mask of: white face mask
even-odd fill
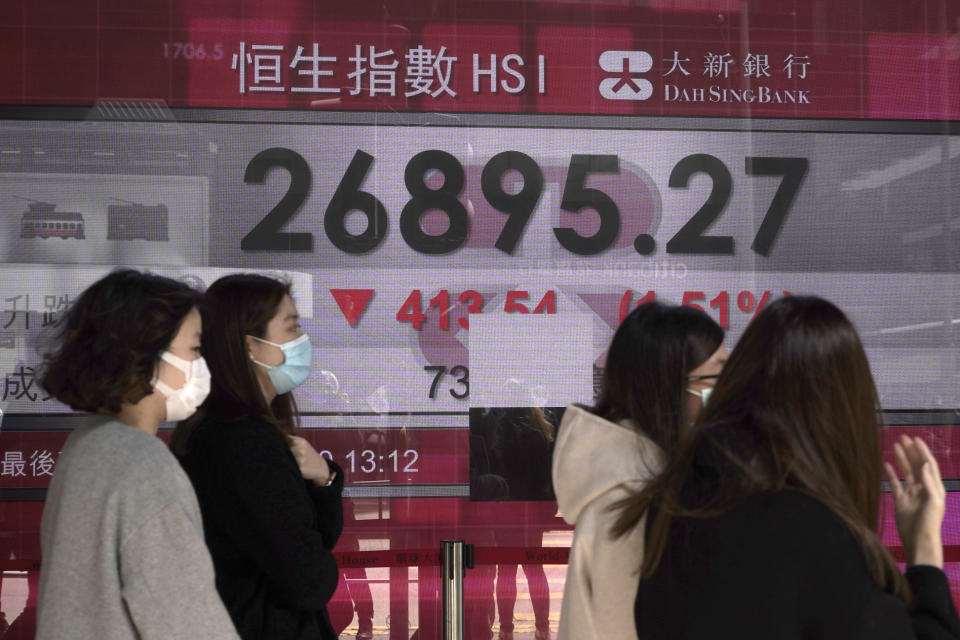
[[[205,360],[201,357],[191,361],[185,360],[165,350],[160,358],[185,373],[187,379],[181,388],[175,389],[157,379],[153,381],[152,385],[165,396],[166,414],[166,421],[180,421],[192,416],[210,393],[211,375],[207,367]]]
[[[687,391],[692,394],[701,398],[702,406],[706,407],[709,397],[713,390],[711,386],[700,391],[696,391],[687,387]]]

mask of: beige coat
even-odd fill
[[[646,483],[661,467],[663,457],[658,447],[629,424],[617,424],[601,419],[583,408],[573,405],[567,408],[560,426],[553,456],[552,478],[560,513],[569,524],[576,526],[567,572],[557,640],[637,640],[634,618],[634,606],[643,551],[645,519],[634,531],[619,539],[612,539],[608,532],[617,516],[606,508]]]

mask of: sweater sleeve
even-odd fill
[[[344,485],[344,474],[342,468],[330,459],[327,463],[336,476],[330,487],[322,487],[307,481],[307,488],[317,512],[317,521],[316,526],[322,537],[327,548],[332,550],[338,541],[343,529],[344,522],[342,496]]]
[[[870,575],[861,549],[845,525],[823,505],[809,510],[811,517],[805,524],[801,533],[807,553],[802,555],[806,573],[801,598],[807,604],[803,609],[808,630],[812,627],[821,630],[832,629],[831,633],[818,636],[871,640],[960,640],[960,629],[945,573],[934,567],[910,567],[905,575],[914,593],[913,603],[908,607],[902,600],[885,591]],[[837,629],[837,620],[848,620],[847,628]]]
[[[204,541],[198,510],[194,507],[195,517],[191,517],[188,506],[175,501],[157,511],[144,521],[123,542],[120,549],[120,565],[123,600],[141,639],[148,640],[168,640],[172,638],[202,638],[214,640],[239,640],[234,626],[216,590],[212,563]]]
[[[917,637],[922,640],[949,639],[960,638],[960,626],[946,576],[942,570],[931,566],[914,566],[907,569],[906,576],[913,594],[913,601],[910,608],[910,615]]]
[[[859,640],[904,640],[908,639],[925,640],[955,640],[960,637],[960,633],[947,579],[942,570],[929,566],[908,568],[906,576],[913,592],[913,601],[908,609],[900,599],[886,593],[876,594],[868,603],[859,619],[855,630],[848,636]]]
[[[303,610],[321,610],[333,594],[338,582],[338,570],[331,547],[342,526],[342,512],[339,495],[342,490],[342,474],[338,474],[340,484],[311,493],[304,481],[295,460],[281,437],[269,425],[247,424],[237,428],[229,438],[224,438],[219,449],[217,482],[221,484],[220,495],[235,502],[236,507],[225,510],[227,526],[237,547],[264,572],[277,598],[288,606]],[[322,506],[326,510],[315,513],[315,506]]]

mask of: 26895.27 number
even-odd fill
[[[399,220],[400,233],[408,246],[422,254],[447,254],[461,247],[470,235],[470,215],[458,198],[465,185],[465,171],[458,159],[445,151],[433,149],[418,153],[405,165],[404,182],[411,197],[402,209]],[[313,233],[280,231],[300,210],[310,191],[312,176],[310,166],[300,154],[288,148],[278,147],[259,152],[247,166],[243,180],[249,184],[262,184],[271,168],[282,168],[289,172],[292,181],[285,195],[261,221],[241,239],[242,251],[312,252]],[[376,196],[360,189],[375,158],[357,149],[324,214],[324,232],[335,247],[348,254],[364,254],[376,248],[385,238],[389,225],[386,208]],[[482,169],[481,190],[489,205],[508,216],[494,247],[509,255],[513,254],[545,188],[543,170],[530,156],[518,151],[506,151],[493,156]],[[552,228],[557,241],[572,254],[594,255],[612,246],[620,231],[620,212],[615,202],[603,191],[585,186],[590,173],[619,173],[618,155],[572,154],[562,194],[560,209],[575,213],[591,208],[599,218],[599,227],[593,235],[583,236],[568,226]],[[671,188],[687,188],[693,175],[704,172],[714,183],[708,199],[666,244],[666,252],[680,254],[734,254],[734,237],[704,234],[726,209],[732,189],[732,176],[727,166],[717,157],[702,153],[685,156],[673,168],[668,181]],[[745,157],[744,171],[747,175],[783,177],[750,247],[758,254],[768,256],[808,170],[808,159],[793,157]],[[444,213],[449,227],[437,236],[426,233],[420,225],[422,215],[431,209]],[[364,231],[355,235],[346,228],[346,218],[352,210],[365,214],[368,223]],[[520,173],[524,186],[516,193],[507,193],[502,187],[502,177],[510,170]],[[657,242],[648,234],[639,234],[633,245],[639,254],[652,254]],[[426,183],[427,172],[436,171],[444,178],[441,186],[433,190]]]

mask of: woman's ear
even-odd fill
[[[248,355],[253,355],[254,351],[254,347],[258,342],[249,336],[244,336],[245,344]]]

